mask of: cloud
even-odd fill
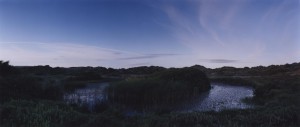
[[[227,45],[228,41],[228,36],[234,34],[228,30],[236,26],[235,25],[234,22],[236,22],[237,17],[245,5],[246,1],[235,0],[231,0],[224,2],[225,1],[209,0],[210,1],[204,0],[199,0],[195,1],[191,0],[187,1],[185,5],[187,9],[182,9],[184,5],[180,6],[174,2],[166,2],[164,7],[163,5],[161,10],[166,14],[172,25],[166,27],[169,29],[175,34],[174,36],[178,38],[178,41],[189,47],[197,46],[201,43],[213,43],[216,45],[223,47]],[[167,25],[162,25],[165,27]]]
[[[200,61],[212,63],[234,63],[241,62],[237,60],[225,59],[200,59]]]
[[[164,53],[159,53],[145,54],[134,52],[105,48],[98,46],[93,46],[81,44],[67,43],[50,43],[28,42],[0,42],[0,60],[7,60],[11,61],[12,65],[23,66],[43,65],[60,66],[66,67],[77,66],[90,66],[125,67],[126,65],[139,66],[135,63],[142,63],[146,65],[149,62],[144,60],[164,57],[175,56],[180,54]],[[117,60],[123,60],[121,62]]]
[[[6,60],[10,60],[13,64],[20,65],[43,65],[47,64],[55,66],[96,66],[101,64],[101,61],[108,61],[116,59],[120,57],[135,55],[136,53],[129,52],[106,48],[104,48],[97,46],[91,46],[82,44],[60,43],[48,43],[26,42],[0,42],[0,59]]]
[[[147,66],[151,65],[150,62],[145,62],[141,63],[131,64],[128,66],[132,67],[141,66]]]
[[[135,56],[131,57],[119,58],[119,60],[126,60],[141,59],[148,59],[161,57],[174,56],[179,54],[145,54],[143,55]]]
[[[270,61],[274,60],[280,61],[278,56],[283,56],[295,59],[296,55],[295,51],[299,49],[299,21],[300,17],[298,12],[300,8],[298,0],[276,1],[265,0],[263,1],[241,0],[229,0],[225,1],[219,0],[192,0],[184,2],[185,4],[180,5],[175,1],[169,1],[164,3],[163,10],[169,20],[171,25],[167,27],[174,35],[177,41],[188,47],[195,57],[200,58],[223,58],[242,59],[246,61],[251,61],[262,64],[266,61]],[[233,60],[212,60],[205,60],[210,63],[235,63],[241,65],[247,63]]]

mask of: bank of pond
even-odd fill
[[[222,126],[226,127],[239,126],[262,126],[266,127],[281,126],[290,126],[294,127],[299,126],[299,109],[296,105],[290,104],[286,104],[279,102],[273,102],[268,105],[262,106],[257,106],[253,107],[241,101],[242,98],[253,96],[253,89],[250,87],[240,86],[218,83],[211,83],[211,88],[207,93],[203,93],[199,96],[198,101],[194,101],[180,110],[168,112],[153,112],[143,113],[133,109],[125,108],[120,108],[102,103],[96,103],[109,97],[101,96],[111,83],[101,83],[95,83],[87,84],[85,88],[76,89],[72,92],[65,93],[65,102],[41,100],[12,100],[5,103],[0,106],[0,124],[4,127],[19,126],[30,127],[34,126],[53,127],[94,127],[98,126],[107,127],[163,127],[168,126],[172,127],[215,126],[215,127]],[[96,96],[87,96],[82,93],[90,93],[91,91]],[[291,96],[290,99],[294,99],[295,96]],[[229,97],[229,100],[223,99]],[[85,104],[91,104],[90,107]],[[231,98],[234,95],[239,95]]]
[[[271,126],[299,126],[299,87],[300,77],[258,77],[253,81],[261,83],[255,86],[246,84],[244,78],[239,77],[234,79],[227,79],[230,77],[224,77],[213,80],[209,80],[205,74],[200,70],[188,68],[181,69],[170,69],[157,73],[145,76],[135,77],[128,77],[122,81],[110,82],[105,81],[88,83],[68,81],[68,85],[52,85],[52,82],[45,82],[43,86],[39,83],[45,80],[33,80],[34,78],[12,76],[0,78],[1,87],[0,119],[0,127],[22,126],[29,127],[33,126],[56,127],[68,126],[73,127],[79,126],[88,127],[102,126],[107,127],[117,127],[121,126],[130,127],[137,126],[141,127],[190,126],[262,126],[266,127]],[[64,89],[63,93],[60,92]]]
[[[104,82],[99,83],[89,83],[85,88],[81,88],[74,91],[65,93],[64,98],[65,102],[69,104],[75,104],[87,106],[92,112],[95,108],[95,106],[99,106],[99,104],[108,104],[112,106],[118,106],[124,109],[128,114],[133,113],[149,112],[154,111],[182,112],[205,111],[218,111],[232,109],[240,109],[255,108],[254,104],[244,102],[245,99],[251,99],[253,96],[253,88],[248,86],[239,86],[221,83],[213,82],[211,84],[211,89],[196,96],[191,99],[183,101],[180,103],[165,103],[160,105],[158,104],[155,105],[147,103],[136,103],[136,105],[129,103],[129,104],[124,101],[117,103],[112,102],[112,100],[109,100],[106,89],[104,89],[109,87],[110,83]],[[147,101],[140,101],[142,102],[148,102]]]

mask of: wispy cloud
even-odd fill
[[[66,67],[73,66],[106,66],[110,67],[112,66],[119,67],[123,67],[127,65],[137,66],[139,65],[135,63],[141,63],[145,64],[150,62],[146,61],[148,59],[167,57],[175,56],[180,54],[166,53],[158,53],[146,54],[126,51],[107,48],[105,48],[98,46],[93,46],[80,44],[68,43],[49,43],[27,42],[0,42],[0,60],[10,60],[13,65],[41,65],[62,66]],[[123,60],[121,61],[117,60]]]
[[[119,60],[127,60],[142,59],[148,59],[162,57],[173,56],[180,55],[178,54],[146,54],[142,55],[136,56],[131,57],[119,58]]]
[[[232,22],[239,11],[245,4],[245,1],[234,0],[230,0],[225,2],[213,0],[208,1],[206,0],[200,0],[198,1],[190,1],[188,2],[190,10],[193,11],[192,14],[189,14],[171,2],[165,5],[162,10],[166,13],[171,22],[172,22],[173,26],[172,30],[175,31],[176,36],[184,43],[188,43],[188,45],[193,44],[194,40],[190,39],[197,39],[196,43],[200,43],[206,41],[215,42],[221,46],[225,46],[226,42],[225,38],[221,37],[220,32],[227,29],[232,26]]]
[[[142,63],[131,64],[128,66],[132,67],[143,66],[148,66],[152,64],[149,62],[144,62]]]
[[[262,64],[266,63],[270,63],[271,59],[279,59],[279,56],[290,56],[291,60],[298,56],[294,52],[299,49],[299,21],[300,17],[299,12],[300,8],[298,0],[275,1],[265,0],[260,1],[244,0],[228,0],[224,1],[220,0],[191,0],[182,5],[175,2],[165,2],[163,8],[164,12],[172,25],[167,27],[174,35],[178,42],[179,42],[190,48],[194,55],[198,58],[223,58],[242,59],[246,61],[255,61]],[[228,63],[245,64],[244,62],[232,60],[211,59],[209,60],[203,60],[209,63]]]
[[[35,65],[39,64],[43,65],[48,64],[56,66],[95,66],[100,65],[99,61],[107,61],[116,59],[123,56],[129,56],[137,53],[134,53],[112,49],[99,47],[100,46],[92,46],[80,44],[64,43],[46,43],[28,42],[24,43],[18,42],[0,42],[0,59],[9,60],[18,65],[22,64],[31,65]]]
[[[203,62],[216,63],[236,63],[241,61],[238,60],[224,59],[201,59],[199,60]]]

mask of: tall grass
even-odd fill
[[[219,82],[228,84],[232,85],[243,86],[250,86],[254,87],[256,85],[255,82],[254,83],[251,79],[247,78],[233,77],[214,77],[210,79],[213,82]]]
[[[14,126],[39,127],[47,127],[61,125],[65,124],[65,126],[80,124],[81,124],[87,121],[87,115],[82,114],[77,112],[73,110],[73,108],[61,103],[49,101],[34,101],[18,100],[14,100],[3,104],[0,108],[1,108],[0,113],[0,120],[2,124],[0,124],[0,126],[5,126],[9,127]]]
[[[221,126],[228,127],[234,127],[241,126],[250,127],[254,126],[261,127],[271,127],[275,126],[282,127],[300,127],[300,91],[300,78],[296,76],[286,75],[251,77],[247,79],[255,82],[255,94],[253,101],[260,105],[259,107],[252,109],[227,110],[219,112],[201,112],[179,113],[153,113],[138,115],[128,116],[118,109],[110,105],[100,103],[97,107],[96,112],[88,112],[84,107],[68,105],[58,101],[61,96],[61,88],[50,84],[44,85],[35,77],[15,74],[1,68],[0,81],[0,127],[7,127],[79,127],[94,127],[98,126],[107,127],[117,127],[121,126],[126,127],[182,127],[197,127],[202,126],[217,127]],[[183,102],[196,96],[201,92],[209,89],[209,83],[204,73],[188,68],[182,69],[170,69],[154,74],[147,78],[141,79],[133,79],[116,83],[107,88],[108,96],[113,103],[134,104],[150,106],[165,104],[174,104]],[[227,78],[219,80],[238,83],[242,83],[245,81]],[[3,64],[7,68],[8,62],[4,63],[0,61],[0,65]],[[258,68],[257,73],[262,73]]]
[[[221,126],[228,127],[238,127],[242,126],[249,127],[255,126],[260,127],[272,127],[276,126],[281,127],[296,127],[300,125],[299,120],[298,107],[293,105],[289,106],[266,106],[254,109],[234,110],[227,110],[219,112],[202,112],[180,113],[162,114],[164,115],[154,114],[139,115],[128,117],[123,114],[119,111],[111,108],[103,112],[94,114],[78,112],[76,109],[61,103],[50,101],[32,101],[18,100],[16,101],[12,101],[0,106],[0,127],[7,127],[15,126],[30,127],[34,126],[43,127],[58,127],[62,126],[71,127],[94,127],[98,126],[109,127],[117,127],[121,126],[126,127],[163,127],[167,126],[172,127],[195,127],[202,126],[217,127]]]
[[[3,102],[8,101],[11,99],[24,99],[31,100],[38,99],[55,100],[59,100],[62,98],[63,92],[62,87],[58,85],[54,84],[43,84],[41,79],[34,77],[22,75],[16,75],[12,76],[3,78],[0,78],[0,102]]]
[[[109,86],[107,90],[108,99],[113,103],[129,105],[143,106],[144,108],[151,107],[160,107],[173,105],[185,102],[192,99],[201,94],[201,92],[209,89],[210,85],[208,80],[205,74],[201,71],[189,68],[185,68],[183,69],[172,69],[156,74],[147,78],[139,79],[131,79],[115,83]]]

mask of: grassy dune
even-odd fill
[[[249,69],[241,69],[235,72],[229,69],[225,70],[235,75],[228,76],[225,71],[216,76],[226,76],[226,79],[217,79],[221,82],[231,82],[242,83],[246,80],[254,84],[254,96],[250,101],[257,104],[257,108],[249,109],[226,110],[219,112],[202,112],[180,113],[166,113],[156,112],[140,115],[129,116],[123,113],[123,111],[110,105],[99,105],[98,110],[94,112],[90,112],[77,105],[68,105],[61,101],[63,85],[55,81],[51,82],[42,76],[37,76],[27,71],[10,66],[7,62],[0,61],[0,127],[35,127],[98,127],[96,126],[108,127],[197,127],[201,126],[218,127],[222,126],[227,127],[235,127],[239,126],[252,127],[272,127],[276,126],[281,127],[296,127],[300,126],[300,82],[299,71],[300,65],[296,64],[266,67],[256,67]],[[196,93],[209,89],[208,78],[197,78],[204,77],[202,71],[192,70],[188,67],[183,69],[176,69],[153,71],[153,73],[142,76],[142,79],[132,79],[114,84],[110,87],[108,92],[114,101],[121,103],[135,104],[137,103],[150,105],[157,104],[182,102],[186,98],[192,96]],[[71,75],[81,73],[70,69],[63,69],[64,71],[57,69],[53,70],[47,66],[48,71],[63,72],[49,77],[67,77]],[[108,72],[119,73],[118,70],[111,71],[107,71],[103,74],[112,75]],[[238,73],[244,76],[236,79]],[[209,70],[213,73],[220,70]],[[134,97],[134,101],[129,99]],[[252,75],[245,76],[248,73]],[[124,76],[124,69],[122,71]],[[136,73],[140,71],[140,68]],[[255,76],[261,73],[261,75]]]

